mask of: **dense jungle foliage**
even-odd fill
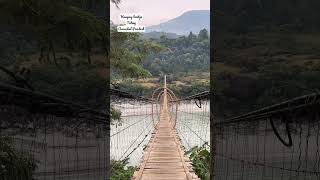
[[[161,36],[160,39],[155,39],[156,42],[162,45],[167,48],[166,51],[162,51],[161,53],[154,54],[147,57],[143,64],[145,68],[149,70],[154,76],[160,76],[164,74],[171,74],[176,75],[183,72],[209,72],[210,70],[209,65],[210,59],[210,44],[209,33],[206,29],[202,29],[198,35],[193,34],[192,32],[187,36],[182,36],[178,38],[174,39],[169,39],[165,36]]]

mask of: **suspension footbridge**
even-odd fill
[[[150,179],[154,180],[167,179],[175,179],[186,180],[199,179],[192,169],[192,166],[189,159],[185,157],[178,135],[175,130],[175,122],[173,122],[168,109],[168,90],[166,84],[166,76],[165,78],[163,90],[160,95],[162,95],[161,100],[162,98],[161,106],[160,119],[155,127],[155,129],[146,149],[143,160],[139,168],[135,173],[132,179],[137,180],[143,179],[145,180]]]
[[[36,165],[33,170],[33,179],[48,180],[62,179],[73,180],[103,180],[110,179],[110,174],[122,162],[128,167],[136,167],[132,179],[197,179],[194,167],[195,163],[185,155],[185,151],[195,146],[202,146],[210,150],[211,156],[211,170],[205,168],[205,172],[210,172],[210,178],[216,180],[237,180],[241,179],[252,180],[318,180],[320,176],[320,93],[316,92],[279,103],[228,119],[220,119],[210,115],[209,92],[203,92],[184,98],[177,98],[171,90],[165,86],[157,89],[151,98],[134,95],[120,89],[110,89],[111,96],[110,101],[112,107],[121,112],[119,121],[109,121],[111,114],[106,111],[97,110],[42,93],[27,86],[16,86],[6,83],[0,83],[0,145],[6,144],[10,138],[10,147],[23,154]],[[17,174],[14,168],[4,172],[12,178]],[[17,180],[24,179],[16,176]]]

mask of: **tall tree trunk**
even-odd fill
[[[44,57],[44,49],[42,46],[40,49],[40,55],[38,59],[39,62],[42,62]]]
[[[57,67],[58,65],[58,63],[57,62],[55,49],[52,41],[50,41],[50,50],[52,51],[53,59],[54,62]]]
[[[91,44],[88,38],[87,41],[87,55],[88,63],[91,64],[92,63],[91,56]]]
[[[90,49],[88,49],[87,57],[89,65],[90,64],[92,63],[92,62],[90,54]]]
[[[50,62],[50,53],[49,48],[47,48],[46,53],[46,61],[47,63]]]

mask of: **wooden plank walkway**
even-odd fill
[[[144,154],[143,160],[140,165],[139,169],[134,173],[132,180],[192,180],[199,179],[193,171],[192,166],[190,161],[184,154],[181,143],[176,131],[173,127],[173,123],[170,121],[169,114],[167,106],[167,93],[165,87],[164,91],[163,100],[161,111],[160,114],[160,119],[150,140]]]

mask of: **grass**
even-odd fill
[[[148,82],[143,82],[139,83],[140,85],[146,88],[156,88],[158,85],[156,83]]]

